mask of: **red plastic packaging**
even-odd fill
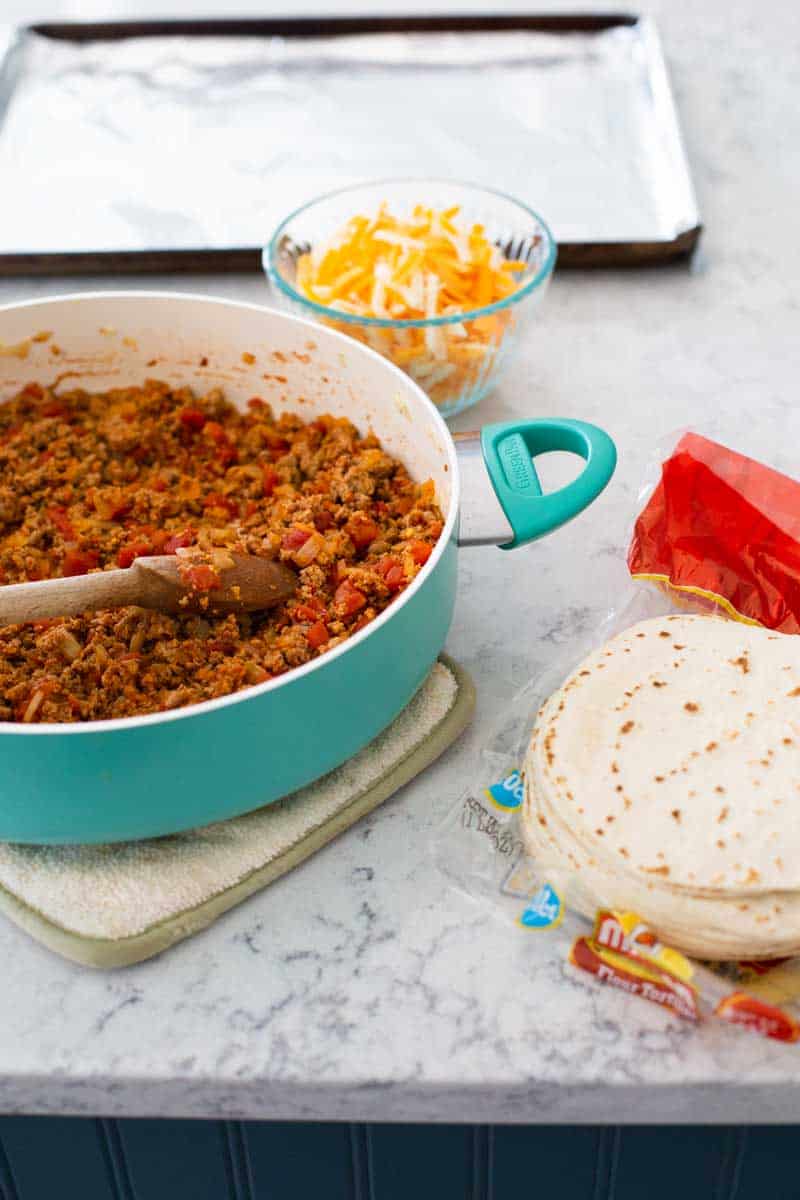
[[[789,634],[800,633],[800,482],[694,433],[683,435],[671,456],[662,464],[660,481],[637,519],[627,559],[631,576],[659,583],[680,603],[680,595],[707,600],[732,616]]]

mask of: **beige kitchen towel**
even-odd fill
[[[210,925],[221,914],[280,877],[366,815],[437,758],[464,729],[474,710],[474,688],[468,673],[444,655],[408,706],[382,734],[351,760],[318,781],[284,799],[240,817],[174,836],[105,846],[25,846],[0,843],[0,911],[48,948],[80,964],[103,968],[130,965],[153,956]]]

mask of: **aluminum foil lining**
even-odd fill
[[[316,39],[208,36],[170,36],[73,43],[24,32],[12,46],[0,77],[0,177],[3,181],[0,253],[260,247],[283,215],[328,189],[373,178],[426,174],[485,184],[510,192],[540,211],[562,242],[666,242],[698,224],[697,209],[659,41],[653,25],[644,20],[595,33],[480,33],[374,34]]]

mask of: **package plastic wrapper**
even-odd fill
[[[661,942],[648,926],[644,914],[588,906],[578,874],[529,856],[520,821],[525,785],[520,772],[538,710],[589,652],[642,619],[680,612],[713,613],[792,635],[800,631],[800,483],[699,434],[687,433],[660,448],[655,472],[641,496],[628,554],[631,586],[588,644],[574,645],[540,677],[529,682],[514,698],[481,752],[473,789],[461,796],[440,827],[434,842],[435,859],[450,882],[516,925],[522,936],[549,936],[576,969],[591,973],[599,980],[670,1009],[681,1018],[696,1021],[713,1016],[787,1043],[800,1039],[800,958],[704,964]],[[595,911],[593,922],[581,913]]]

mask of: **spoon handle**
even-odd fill
[[[83,575],[0,586],[0,626],[75,615],[88,611],[140,603],[139,597],[141,586],[134,573],[128,569],[116,569]]]

